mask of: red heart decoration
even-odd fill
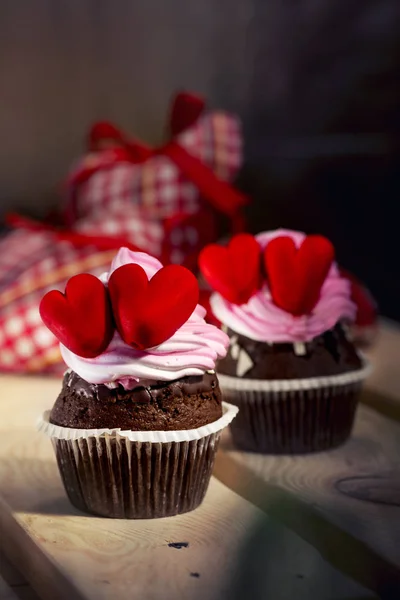
[[[56,290],[49,291],[41,301],[39,309],[42,320],[48,328],[58,339],[61,343],[74,353],[85,358],[94,358],[103,352],[111,341],[113,334],[113,327],[111,310],[107,290],[103,283],[96,277],[90,274],[80,274],[68,279],[64,294]]]
[[[149,281],[143,268],[136,264],[128,264],[120,267],[113,272],[108,283],[115,321],[119,332],[123,340],[129,345],[141,350],[157,346],[169,338],[186,322],[193,312],[197,304],[199,295],[198,283],[194,275],[184,267],[176,265],[169,265],[159,270]]]
[[[244,233],[233,237],[227,247],[211,244],[203,249],[199,257],[199,267],[204,277],[213,289],[219,293],[227,300],[238,305],[246,303],[249,299],[260,287],[260,247],[257,241],[252,235]]]
[[[296,316],[309,314],[318,302],[321,288],[327,276],[334,257],[334,248],[330,241],[323,236],[311,235],[306,237],[298,250],[292,238],[285,236],[278,237],[269,242],[264,251],[264,261],[272,297],[275,304],[284,310]]]

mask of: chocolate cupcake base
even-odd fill
[[[360,390],[368,371],[368,366],[351,373],[329,377],[287,381],[281,380],[270,381],[248,380],[218,375],[224,400],[239,407],[239,415],[230,425],[234,445],[242,450],[270,454],[301,454],[322,451],[334,448],[345,442],[351,434]]]
[[[223,417],[214,422],[196,429],[180,431],[147,432],[99,430],[82,430],[57,426],[50,422],[48,410],[38,424],[39,430],[51,437],[64,487],[72,504],[80,510],[102,517],[129,519],[146,519],[172,516],[193,510],[200,505],[207,491],[213,467],[221,430],[230,423],[237,413],[237,408],[223,403]]]

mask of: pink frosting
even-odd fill
[[[326,279],[321,289],[320,299],[311,314],[298,317],[294,316],[275,305],[272,299],[267,283],[245,304],[241,305],[232,304],[216,293],[211,296],[210,303],[215,316],[225,325],[234,331],[251,339],[270,343],[297,342],[306,342],[332,328],[340,320],[354,321],[356,313],[356,307],[350,297],[351,288],[349,282],[340,276],[337,264],[333,263]],[[276,231],[261,233],[256,237],[263,250],[272,239],[283,235],[291,237],[298,248],[305,237],[304,233],[289,230],[281,229]]]
[[[80,358],[61,344],[61,352],[66,364],[88,382],[96,384],[105,384],[111,387],[121,384],[128,390],[138,386],[150,385],[156,381],[169,381],[191,375],[202,375],[205,371],[213,370],[217,359],[225,356],[229,342],[228,336],[217,328],[206,323],[204,319],[206,310],[198,304],[190,318],[172,337],[156,347],[144,352],[135,349],[125,344],[117,331],[105,352],[93,359]],[[139,264],[150,278],[163,266],[158,260],[145,253],[131,251],[126,248],[121,248],[111,265],[110,271],[101,276],[102,281],[107,282],[111,273],[124,264],[133,263]]]

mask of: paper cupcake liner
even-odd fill
[[[361,382],[371,373],[371,365],[363,358],[363,366],[359,369],[341,374],[308,378],[292,379],[261,380],[257,379],[250,379],[228,376],[218,372],[218,378],[221,388],[232,390],[248,390],[266,392],[271,392],[294,391],[316,389],[335,387]]]
[[[237,419],[230,425],[234,444],[240,449],[255,452],[277,454],[296,454],[321,451],[336,447],[345,442],[351,432],[362,382],[369,372],[369,366],[364,365],[362,369],[351,373],[329,377],[312,378],[302,380],[264,381],[236,378],[218,375],[221,389],[225,400],[238,406],[239,412]]]
[[[166,517],[191,511],[201,504],[208,488],[221,431],[234,418],[238,411],[237,407],[223,403],[223,416],[215,422],[196,430],[152,433],[174,434],[182,439],[159,440],[143,441],[131,438],[148,432],[126,432],[87,430],[84,436],[69,435],[66,428],[52,426],[48,421],[48,411],[39,422],[39,430],[51,437],[64,487],[71,503],[82,511],[105,517],[135,519]],[[137,435],[129,437],[128,433]]]

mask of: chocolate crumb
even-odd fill
[[[179,549],[186,548],[190,545],[189,544],[188,542],[175,542],[173,543],[168,543],[168,545],[169,547]]]
[[[199,576],[201,575],[197,572],[192,572],[191,571],[190,576],[197,578],[201,577]]]

